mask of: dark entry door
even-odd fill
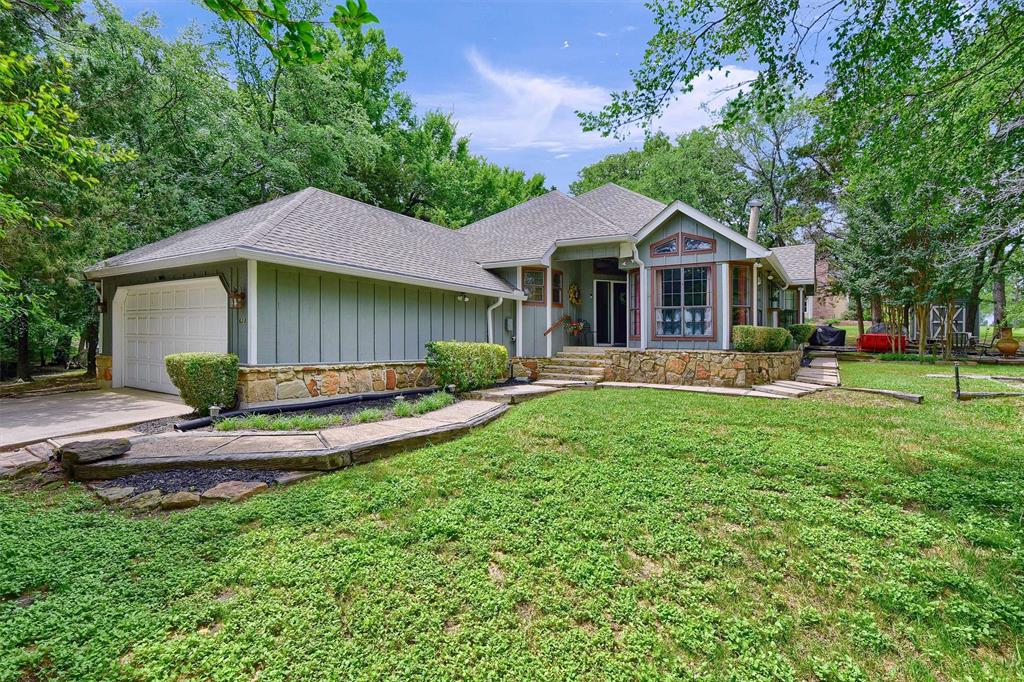
[[[626,345],[627,293],[625,282],[597,280],[595,284],[595,343],[599,345]]]
[[[627,316],[627,288],[625,282],[614,282],[613,287],[613,343],[617,345],[621,345],[625,346],[627,342],[627,328],[626,324]]]

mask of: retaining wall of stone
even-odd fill
[[[112,356],[108,355],[97,354],[96,359],[97,382],[101,388],[110,388],[112,385]]]
[[[777,380],[791,380],[800,367],[801,351],[790,351],[774,353],[748,353],[733,351],[694,351],[609,349],[605,356],[612,361],[606,373],[606,380],[633,382],[707,386],[742,387],[770,383]]]

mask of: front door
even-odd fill
[[[626,345],[627,333],[627,294],[626,283],[621,281],[601,280],[595,280],[595,321],[594,325],[595,341],[596,345]]]

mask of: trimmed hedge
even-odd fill
[[[426,344],[426,363],[435,373],[441,386],[454,385],[458,393],[491,386],[506,376],[509,357],[505,346],[497,344],[449,341],[434,341]]]
[[[815,332],[816,326],[805,324],[795,324],[787,327],[787,329],[793,337],[793,340],[798,346],[808,342]]]
[[[229,409],[235,406],[239,359],[235,354],[195,352],[188,352],[165,356],[166,368],[172,382],[179,391],[183,401],[203,416],[209,415],[209,407],[216,405]]]
[[[738,325],[733,327],[733,341],[735,350],[745,352],[779,352],[787,349],[794,338],[786,328],[745,325]]]

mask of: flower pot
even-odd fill
[[[1000,330],[1000,337],[995,344],[996,347],[1002,355],[1008,358],[1014,356],[1020,347],[1020,342],[1014,338],[1012,328],[1005,327]]]

